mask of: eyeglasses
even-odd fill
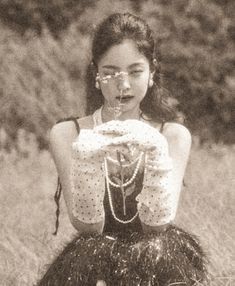
[[[129,82],[133,81],[133,80],[138,78],[143,72],[142,70],[133,70],[135,71],[127,72],[124,71],[116,72],[112,74],[103,75],[103,76],[98,73],[97,74],[96,79],[105,84],[109,84],[114,83],[118,84],[122,83],[126,80],[130,81]]]
[[[125,76],[127,76],[130,74],[127,72],[121,71],[119,72],[115,72],[114,74],[110,74],[102,76],[98,73],[97,72],[96,80],[98,80],[105,84],[113,82],[119,83],[117,82],[123,81],[125,80]]]

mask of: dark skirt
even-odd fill
[[[142,286],[146,285],[150,286],[187,285],[197,285],[207,280],[206,259],[203,251],[196,237],[175,226],[171,225],[163,232],[143,234],[135,233],[126,238],[119,237],[118,235],[100,235],[96,234],[80,235],[70,242],[50,266],[42,279],[38,282],[37,286],[95,286],[98,280],[104,280],[107,286]]]

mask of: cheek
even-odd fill
[[[141,80],[136,81],[134,85],[133,86],[135,90],[138,94],[143,96],[144,95],[146,94],[148,88],[148,84],[149,80],[148,76],[144,76],[146,77],[142,77]]]
[[[103,84],[102,83],[101,88],[102,96],[103,94],[104,98],[108,99],[106,98],[110,98],[110,95],[114,94],[112,93],[114,92],[112,87],[108,85]]]

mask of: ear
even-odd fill
[[[152,87],[154,83],[153,79],[154,73],[155,72],[151,72],[150,75],[148,85],[150,87]]]
[[[99,80],[100,78],[99,73],[96,74],[95,85],[96,89],[100,89],[100,84]]]

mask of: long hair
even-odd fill
[[[151,72],[155,72],[153,78],[154,83],[152,87],[148,89],[146,94],[140,105],[140,108],[145,115],[152,120],[157,121],[171,121],[177,119],[177,114],[175,109],[169,106],[168,101],[169,93],[162,85],[162,77],[159,56],[159,51],[157,51],[152,31],[144,20],[136,16],[129,13],[115,13],[106,18],[98,27],[95,32],[92,44],[92,60],[87,69],[86,78],[87,105],[86,112],[87,115],[91,114],[105,102],[101,91],[95,88],[96,75],[98,71],[98,64],[102,57],[112,46],[120,44],[127,39],[134,41],[139,52],[145,56],[149,62]]]

